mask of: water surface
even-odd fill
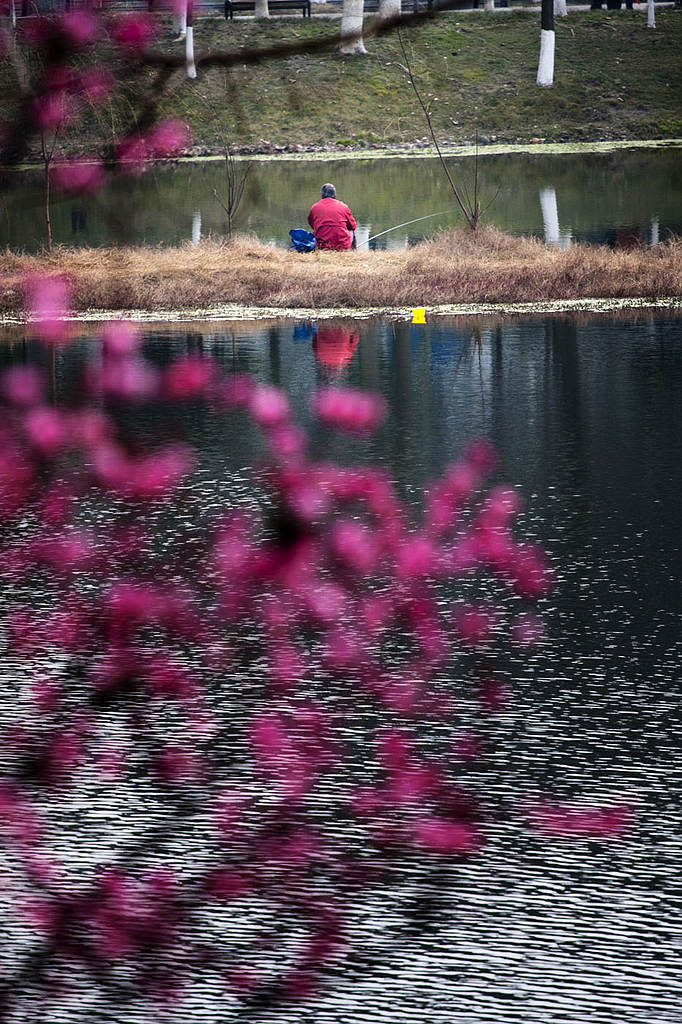
[[[626,245],[661,241],[671,232],[682,233],[682,163],[679,150],[627,150],[589,154],[488,154],[482,146],[478,171],[479,195],[485,221],[509,232],[532,234],[564,247],[573,240]],[[433,214],[440,214],[377,238],[372,246],[401,247],[434,231],[462,223],[437,158],[384,158],[329,161],[270,161],[253,163],[234,229],[254,233],[261,239],[289,244],[288,229],[307,225],[306,216],[324,181],[334,182],[338,197],[349,204],[359,224],[358,241],[364,245],[370,237],[402,223]],[[225,216],[213,193],[225,191],[225,174],[220,162],[151,166],[141,178],[117,178],[94,199],[76,199],[53,196],[52,223],[54,242],[69,245],[175,244],[225,234]],[[38,172],[6,174],[0,193],[0,245],[33,251],[45,243],[43,180]],[[461,157],[447,161],[458,188],[474,196],[475,158]]]
[[[469,781],[513,803],[540,788],[584,800],[632,799],[639,811],[631,834],[613,843],[556,840],[509,825],[492,829],[487,849],[468,864],[434,870],[413,861],[384,886],[350,903],[352,945],[321,998],[292,1010],[240,1016],[234,1002],[217,996],[217,980],[206,973],[163,1021],[266,1021],[353,1024],[358,1021],[453,1024],[679,1024],[682,993],[679,971],[682,933],[679,863],[682,856],[681,571],[680,497],[682,481],[682,319],[642,314],[626,317],[562,317],[413,326],[385,321],[198,325],[148,330],[147,351],[159,364],[187,351],[208,351],[229,370],[247,371],[286,390],[301,421],[310,422],[309,396],[322,381],[378,390],[388,401],[388,420],[373,440],[340,441],[318,432],[313,437],[319,454],[385,465],[416,508],[421,490],[474,436],[489,436],[501,456],[498,478],[518,484],[526,499],[518,530],[545,545],[557,574],[557,588],[542,604],[547,635],[532,653],[507,664],[514,700],[500,724],[495,753],[485,768],[474,769]],[[200,448],[200,467],[188,486],[207,512],[220,512],[229,501],[249,499],[249,469],[258,440],[226,418],[195,408],[183,413],[188,438]],[[85,986],[78,1005],[58,1020],[143,1024],[151,1008],[107,1005]],[[86,338],[44,360],[58,403],[69,393],[77,366],[97,348]],[[143,827],[151,806],[137,806],[134,788],[115,842]],[[0,347],[2,363],[24,359],[41,351],[14,332]],[[134,426],[151,435],[168,429],[157,409],[135,413]],[[240,694],[224,698],[239,718]]]

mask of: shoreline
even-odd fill
[[[548,143],[543,141],[531,142],[447,145],[439,147],[445,157],[464,158],[511,155],[515,154],[552,155],[608,154],[616,151],[639,150],[682,149],[682,138],[658,138],[654,139],[606,140],[587,142]],[[276,151],[235,152],[232,157],[238,162],[323,162],[359,160],[416,159],[439,159],[435,146],[410,145],[364,149],[316,149],[302,152],[294,150]],[[223,152],[189,153],[173,158],[149,159],[149,165],[174,167],[202,163],[220,162],[224,160]],[[0,165],[0,173],[42,171],[43,163],[36,161],[9,167]],[[94,162],[89,160],[79,161],[75,160],[87,166]]]
[[[173,248],[151,246],[105,249],[57,249],[37,255],[0,252],[0,323],[26,320],[25,285],[28,279],[58,277],[66,282],[72,315],[93,319],[116,315],[141,319],[233,319],[251,315],[311,317],[380,315],[407,316],[414,307],[424,307],[440,316],[490,312],[508,314],[578,310],[682,306],[682,239],[672,238],[656,245],[622,249],[575,244],[564,250],[526,236],[512,236],[486,226],[474,234],[462,228],[444,232],[405,250],[328,251],[300,254],[241,235],[228,242],[213,241]]]
[[[339,308],[253,307],[226,303],[212,307],[193,309],[144,310],[93,309],[58,317],[59,322],[79,324],[107,322],[113,320],[150,324],[251,321],[256,320],[314,320],[388,318],[399,321],[410,321],[413,314],[413,307],[391,307]],[[589,298],[542,302],[447,304],[424,307],[427,318],[470,318],[496,316],[508,318],[571,313],[607,314],[615,312],[652,310],[682,312],[682,295],[656,298],[636,297],[617,299]],[[29,325],[36,322],[34,317],[0,313],[0,328]]]

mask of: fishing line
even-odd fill
[[[371,241],[401,227],[410,225],[415,223],[435,216],[439,216],[449,212],[449,210],[446,210],[419,217],[409,221],[396,225],[374,235],[367,239],[367,245]],[[359,244],[365,244],[364,242]]]

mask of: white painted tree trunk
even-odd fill
[[[192,244],[195,246],[199,244],[201,239],[201,210],[193,211],[192,219],[191,236]]]
[[[379,17],[383,20],[399,16],[401,13],[401,0],[379,0]]]
[[[10,0],[9,14],[10,24],[12,29],[15,30],[16,28],[16,23],[17,19],[16,14],[16,5],[15,0]]]
[[[344,0],[341,27],[342,38],[339,47],[339,52],[345,55],[365,54],[367,52],[364,45],[362,34],[364,11],[364,0]]]
[[[539,196],[542,213],[545,242],[549,245],[553,245],[565,249],[570,247],[572,239],[572,229],[561,231],[559,222],[557,200],[555,188],[550,186],[540,189]]]
[[[650,230],[650,245],[659,245],[660,236],[659,221],[657,217],[653,217],[651,221]]]
[[[654,0],[647,0],[647,28],[656,28],[655,19],[655,7]]]
[[[172,30],[175,37],[179,39],[185,39],[187,26],[187,0],[175,0],[173,7],[173,13]]]
[[[566,0],[554,0],[554,13],[555,17],[566,17],[567,13]]]
[[[193,15],[193,10],[190,4],[186,4],[186,14],[187,24],[185,42],[185,54],[186,70],[187,76],[191,79],[196,79],[197,73],[194,60]]]
[[[268,0],[255,0],[255,19],[270,18]]]
[[[556,32],[542,29],[541,32],[541,39],[540,54],[537,78],[537,85],[548,87],[553,85],[554,69],[555,33]]]
[[[370,226],[358,224],[358,227],[355,232],[356,238],[356,244],[358,249],[364,246],[369,249]]]
[[[558,245],[560,240],[560,233],[556,192],[552,186],[540,189],[539,196],[542,213],[545,242],[551,245]]]
[[[484,5],[484,9],[487,10],[494,10],[494,0],[485,0]]]

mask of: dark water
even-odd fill
[[[619,151],[607,154],[526,154],[488,155],[483,146],[479,163],[480,198],[485,221],[509,232],[534,234],[558,245],[568,245],[571,239],[612,244],[650,243],[682,231],[682,162],[679,149]],[[443,214],[381,236],[372,246],[401,247],[443,227],[461,224],[443,173],[437,159],[393,159],[312,162],[308,161],[273,161],[253,163],[234,229],[255,233],[259,238],[289,244],[289,228],[306,225],[307,214],[324,181],[335,182],[338,196],[350,205],[358,222],[359,243],[395,225],[435,213]],[[55,243],[85,245],[180,243],[225,233],[224,215],[213,193],[224,191],[224,171],[219,161],[166,168],[153,166],[141,178],[118,178],[94,199],[74,200],[53,195],[52,224]],[[0,246],[33,250],[45,244],[44,200],[40,173],[7,174],[0,184]],[[449,161],[454,181],[473,194],[474,159],[460,158]]]
[[[630,318],[551,318],[467,326],[448,321],[422,327],[378,321],[301,325],[286,323],[185,326],[150,331],[146,350],[159,363],[188,350],[208,351],[228,368],[247,372],[286,389],[302,422],[309,422],[309,395],[320,382],[331,380],[381,392],[389,404],[389,418],[374,440],[334,443],[317,436],[319,454],[383,464],[394,474],[404,495],[417,503],[419,492],[475,435],[490,437],[500,456],[500,478],[518,485],[527,500],[518,530],[544,544],[556,571],[556,589],[542,605],[547,635],[530,656],[510,662],[513,704],[502,722],[494,764],[472,781],[515,800],[540,788],[596,802],[617,797],[634,801],[638,819],[628,836],[609,843],[556,840],[509,826],[494,829],[485,851],[469,863],[434,875],[414,864],[350,906],[351,949],[322,997],[289,1011],[238,1016],[232,999],[218,995],[217,979],[203,973],[177,1006],[151,1018],[170,1022],[246,1020],[354,1024],[358,1021],[494,1024],[676,1024],[682,1021],[682,891],[680,887],[682,760],[681,669],[682,319],[640,314]],[[195,410],[186,414],[186,433],[201,451],[201,468],[189,486],[208,512],[249,496],[248,468],[257,441],[227,420]],[[118,815],[96,791],[76,806],[80,828],[116,820],[103,845],[112,847],[140,824],[129,813],[140,793],[121,794]],[[67,1013],[48,1016],[49,1021],[141,1023],[155,1013],[147,1005],[117,1010],[85,987]],[[53,375],[56,400],[68,393],[76,366],[94,347],[85,340],[57,355]],[[36,351],[15,336],[0,347],[1,362],[22,360]],[[140,430],[164,429],[154,411],[146,411],[135,419]],[[249,926],[232,920],[225,930]]]

